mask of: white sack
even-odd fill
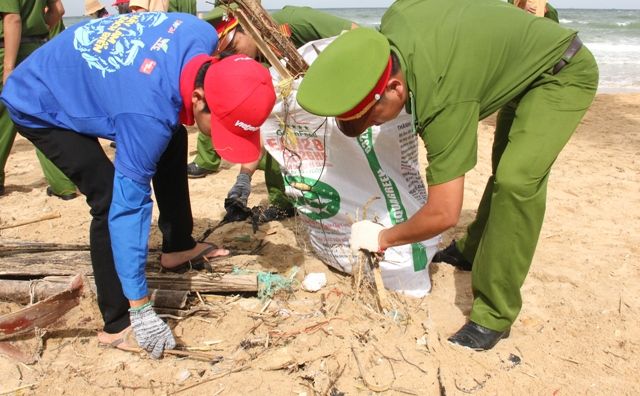
[[[407,220],[425,203],[427,195],[419,170],[417,135],[412,130],[411,116],[404,112],[395,120],[371,129],[356,139],[347,137],[339,131],[334,119],[314,116],[301,109],[295,100],[298,79],[293,85],[293,91],[284,102],[280,96],[271,116],[261,129],[264,146],[279,164],[285,177],[286,192],[293,200],[302,220],[307,226],[312,246],[321,260],[337,269],[350,273],[356,260],[349,248],[350,227],[353,222],[364,219],[362,209],[372,198],[380,197],[367,205],[366,218],[388,226]],[[387,288],[417,297],[425,296],[431,289],[428,267],[440,241],[439,236],[423,242],[387,249],[381,265],[383,280]],[[307,44],[298,50],[309,64],[316,58],[316,48],[321,50],[334,39],[330,38]],[[289,115],[289,133],[283,133],[280,120],[285,120],[285,110]],[[280,79],[276,72],[272,71],[276,88]],[[307,186],[312,186],[311,191],[303,191]]]

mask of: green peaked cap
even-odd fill
[[[210,23],[215,26],[219,24],[222,20],[225,15],[236,10],[239,6],[235,3],[223,4],[217,1],[215,3],[215,7],[205,14],[202,19]],[[261,0],[257,0],[256,3],[261,4]]]
[[[302,80],[297,95],[297,100],[301,107],[313,114],[332,117],[343,114],[357,106],[372,90],[380,78],[388,63],[390,54],[390,47],[386,37],[374,29],[366,28],[357,28],[344,33],[327,46],[311,65]]]
[[[235,3],[231,3],[227,6],[218,6],[214,7],[211,11],[204,15],[202,19],[206,21],[215,26],[219,24],[223,19],[225,15],[229,14],[229,10],[233,11],[237,9],[238,5]]]

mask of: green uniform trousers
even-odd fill
[[[522,96],[506,106],[499,112],[492,151],[492,175],[489,179],[479,205],[475,220],[469,225],[465,236],[456,245],[468,261],[473,262],[472,283],[474,298],[470,320],[492,330],[503,331],[510,327],[519,313],[522,305],[520,289],[529,270],[538,240],[545,212],[547,183],[551,167],[579,123],[594,98],[598,82],[598,70],[594,58],[587,48],[583,47],[557,75],[543,73]]]
[[[4,169],[16,135],[16,130],[14,125],[5,106],[0,101],[0,186],[4,186],[5,180],[5,174]],[[45,177],[52,190],[53,193],[60,195],[75,193],[76,189],[75,185],[48,159],[38,150],[36,150],[37,157],[41,165]],[[29,43],[20,45],[18,56],[18,63],[23,60],[40,46],[39,44],[31,44]],[[0,48],[0,77],[3,73],[4,48]],[[2,82],[0,78],[0,93],[2,89]]]
[[[265,153],[260,161],[259,168],[265,172],[265,182],[269,196],[269,202],[273,205],[283,209],[292,208],[292,203],[285,194],[285,189],[284,180],[278,163],[269,153]],[[197,154],[194,161],[199,167],[213,171],[217,171],[222,160],[213,147],[211,141],[210,137],[198,131],[197,144]]]

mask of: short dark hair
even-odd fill
[[[391,56],[390,54],[392,64],[391,69],[391,75],[395,75],[397,73],[401,70],[401,65],[397,54],[393,51],[391,51]]]
[[[197,74],[196,75],[195,84],[195,88],[202,88],[204,87],[204,83],[205,77],[209,67],[211,66],[211,62],[205,62],[199,69]],[[205,106],[202,110],[206,113],[210,113],[210,110],[206,101],[205,99]]]

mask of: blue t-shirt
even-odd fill
[[[189,14],[149,12],[122,15],[93,20],[72,26],[33,53],[15,69],[3,89],[1,98],[15,123],[30,128],[60,128],[86,135],[109,139],[117,142],[113,196],[109,216],[109,225],[116,268],[126,297],[132,301],[148,295],[144,272],[152,207],[150,182],[159,160],[178,125],[182,101],[180,93],[180,74],[184,65],[196,55],[213,53],[217,45],[217,33],[211,25]]]
[[[217,44],[217,34],[211,25],[189,14],[151,12],[128,14],[93,20],[73,26],[29,56],[12,74],[1,94],[12,118],[17,124],[31,128],[57,127],[92,136],[114,140],[119,144],[115,165],[120,172],[138,182],[147,183],[155,172],[155,166],[179,121],[178,114],[182,104],[179,88],[180,73],[184,64],[194,56],[200,54],[212,54]]]

